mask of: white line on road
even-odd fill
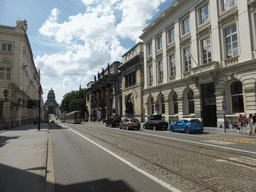
[[[154,176],[139,168],[130,162],[126,160],[112,152],[105,148],[93,141],[83,135],[72,129],[64,125],[60,125],[67,128],[78,135],[90,142],[97,146],[103,150],[107,152],[121,161],[134,169],[139,172],[156,182],[158,183],[169,190],[173,191],[174,192],[182,192],[179,189],[175,188],[171,185],[161,180]]]

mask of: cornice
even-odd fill
[[[168,18],[169,18],[175,13],[179,10],[184,7],[185,3],[189,2],[187,1],[189,0],[176,0],[175,2],[164,11],[153,21],[144,29],[143,30],[143,34],[138,38],[143,39],[144,37],[144,36],[155,28]]]

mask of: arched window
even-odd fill
[[[154,114],[154,100],[152,96],[151,99],[151,114]]]
[[[173,104],[174,110],[174,114],[178,114],[178,100],[176,91],[173,95]]]
[[[244,112],[243,95],[242,83],[240,81],[236,81],[232,83],[230,87],[231,93],[232,110],[233,113],[237,113]]]
[[[165,114],[165,100],[164,95],[161,95],[161,102],[162,114]]]
[[[187,93],[188,106],[188,110],[189,114],[194,113],[194,94],[192,90],[189,90]]]

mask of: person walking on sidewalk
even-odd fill
[[[239,114],[239,116],[237,120],[237,132],[241,132],[242,131],[243,134],[244,132],[242,125],[244,122],[242,115],[243,114]],[[243,130],[241,130],[241,129],[242,129]]]
[[[253,120],[253,125],[255,129],[254,131],[256,134],[256,114],[255,112],[253,118],[252,116]]]
[[[247,119],[247,121],[249,129],[249,135],[252,135],[253,119],[252,117],[253,117],[251,113]]]

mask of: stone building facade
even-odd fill
[[[143,94],[143,98],[146,118],[151,114],[162,114],[166,120],[170,122],[179,118],[194,117],[201,119],[205,126],[215,127],[232,126],[236,126],[237,118],[239,114],[247,115],[256,112],[256,25],[255,21],[256,11],[256,0],[250,0],[242,1],[234,0],[177,0],[157,18],[143,30],[143,34],[139,37],[144,41],[144,64],[145,82]]]
[[[122,102],[119,101],[122,96],[121,89],[121,75],[118,69],[121,63],[117,61],[110,65],[105,69],[98,73],[97,77],[95,76],[95,80],[88,83],[87,86],[86,107],[87,105],[88,114],[86,114],[88,117],[88,121],[98,121],[103,120],[110,116],[122,116]]]
[[[0,129],[14,127],[19,125],[33,122],[39,114],[38,108],[26,108],[27,100],[38,100],[39,98],[38,87],[41,87],[40,82],[40,71],[36,68],[34,63],[33,56],[28,37],[26,33],[27,29],[27,23],[24,19],[23,21],[17,21],[17,25],[14,27],[0,25]]]
[[[123,108],[122,109],[122,115],[126,117],[134,117],[140,120],[140,121],[144,121],[144,115],[143,100],[142,93],[144,86],[144,72],[143,49],[143,43],[139,43],[136,45],[127,52],[122,56],[123,60],[121,65],[120,65],[118,69],[119,69],[122,75],[122,94],[119,100],[122,104]]]

